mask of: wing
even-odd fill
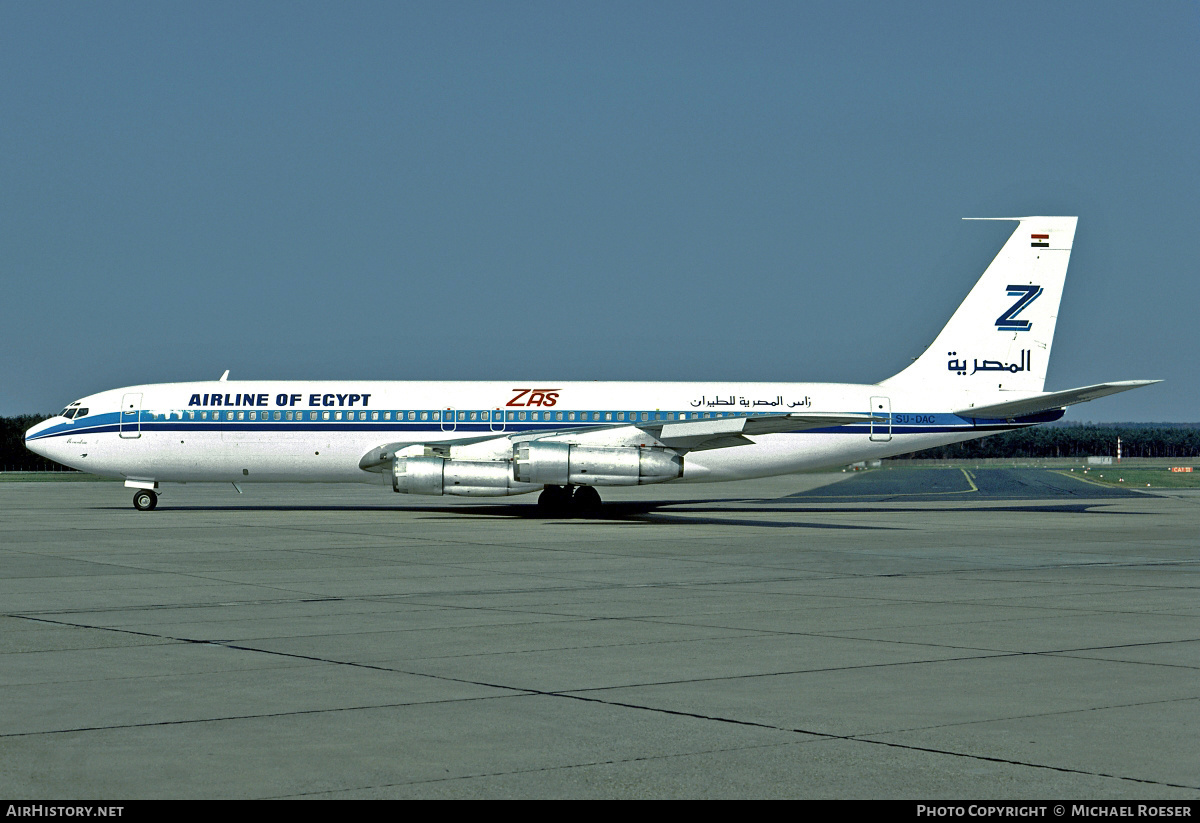
[[[886,422],[886,418],[878,418],[868,414],[843,413],[839,414],[797,412],[695,420],[641,424],[637,427],[651,434],[665,446],[683,451],[693,451],[751,444],[746,435],[795,432],[871,421]]]
[[[740,446],[753,443],[747,436],[800,431],[871,421],[886,422],[887,417],[874,417],[869,414],[836,414],[797,412],[738,416],[682,421],[625,422],[550,430],[500,432],[470,437],[432,442],[419,440],[383,444],[366,453],[358,462],[361,469],[378,472],[402,450],[414,446],[424,446],[427,454],[449,457],[451,447],[502,439],[518,442],[610,430],[635,428],[645,432],[663,445],[681,452]]]

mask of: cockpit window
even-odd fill
[[[88,408],[80,408],[80,401],[76,401],[68,406],[61,412],[61,416],[72,419],[86,415],[88,412]]]

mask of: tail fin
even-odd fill
[[[932,391],[972,389],[982,392],[1041,392],[1044,386],[1056,322],[1077,221],[1077,217],[1026,217],[1018,218],[981,218],[1019,221],[1019,225],[932,344],[911,365],[879,385],[927,388]]]

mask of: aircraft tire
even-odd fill
[[[571,502],[571,492],[570,487],[547,485],[539,496],[537,503],[540,514],[550,516],[560,516],[566,512]]]
[[[153,490],[139,490],[134,494],[133,501],[134,508],[140,511],[147,511],[152,510],[156,507],[158,500],[158,496]]]
[[[601,496],[594,486],[578,486],[575,490],[571,500],[571,506],[575,513],[586,516],[594,515],[600,511],[602,504]]]

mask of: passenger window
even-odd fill
[[[646,412],[642,412],[641,415],[641,420],[644,421],[648,420],[648,413]]]
[[[379,419],[379,415],[378,412],[372,412],[371,415],[371,419],[374,421]]]
[[[567,419],[571,421],[575,421],[575,412],[570,412]],[[561,413],[559,413],[559,419],[561,419]]]
[[[423,421],[429,420],[429,413],[422,411],[420,419]],[[436,421],[436,412],[434,418]]]
[[[287,413],[286,411],[286,419],[290,421],[294,419],[294,414],[292,411],[288,411]]]

